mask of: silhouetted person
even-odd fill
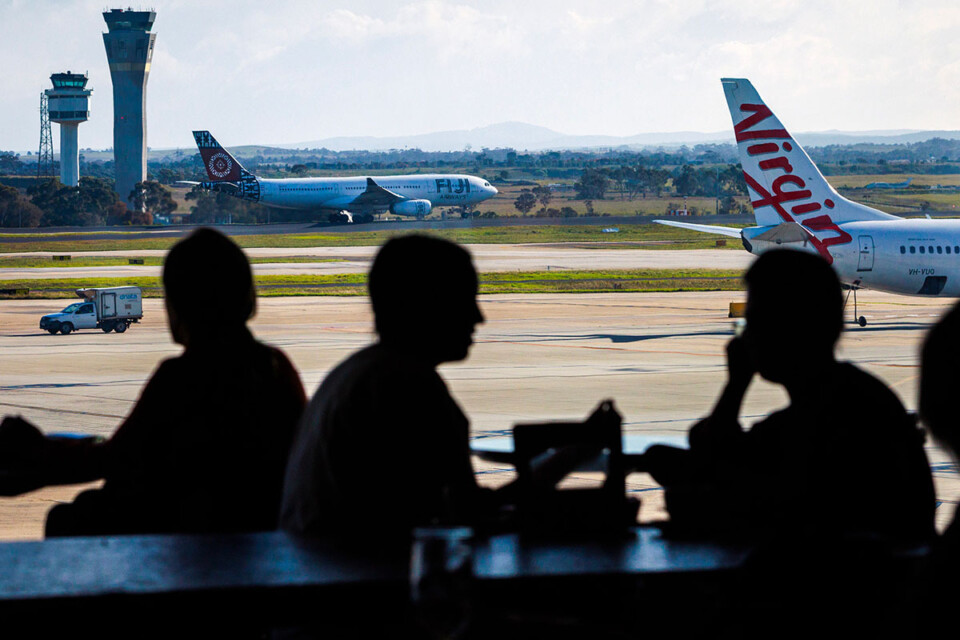
[[[937,442],[953,456],[955,464],[960,460],[960,420],[957,415],[957,393],[960,388],[960,305],[953,307],[928,334],[922,349],[919,406],[920,417]],[[935,543],[923,571],[918,593],[919,624],[922,630],[918,637],[946,637],[956,632],[956,624],[952,613],[960,600],[960,512],[955,512],[953,521]]]
[[[344,534],[369,532],[374,528],[381,540],[404,540],[413,526],[466,520],[482,500],[470,460],[469,423],[436,370],[438,364],[466,359],[474,330],[484,319],[477,303],[478,279],[468,252],[451,242],[420,235],[410,235],[388,241],[377,254],[369,275],[369,291],[379,340],[338,365],[321,384],[304,413],[288,462],[280,527],[301,534]]]
[[[174,532],[226,532],[274,529],[279,511],[284,469],[294,428],[306,401],[298,374],[282,352],[258,342],[245,326],[255,312],[256,298],[250,266],[242,250],[222,233],[204,227],[176,244],[164,259],[163,275],[166,309],[173,340],[185,347],[181,355],[162,362],[143,390],[133,410],[112,437],[101,444],[66,444],[43,437],[37,429],[23,420],[7,418],[0,429],[0,457],[27,470],[34,460],[36,486],[106,479],[102,488],[81,493],[73,503],[56,506],[49,513],[46,525],[47,536]]]
[[[829,264],[814,254],[791,250],[775,250],[762,254],[745,274],[747,292],[746,325],[743,334],[727,344],[728,381],[711,415],[690,429],[690,452],[659,448],[650,459],[652,473],[665,486],[668,510],[681,531],[749,539],[756,545],[736,587],[719,610],[729,616],[722,625],[743,637],[814,637],[829,628],[831,635],[883,636],[883,632],[900,627],[906,580],[898,563],[897,548],[926,541],[933,533],[935,498],[921,433],[894,394],[882,382],[852,364],[836,360],[834,351],[843,325],[843,298],[839,281]],[[744,431],[739,422],[741,404],[755,374],[786,388],[790,403]]]
[[[666,486],[671,519],[703,530],[752,535],[773,532],[777,535],[865,536],[897,541],[925,540],[932,534],[935,503],[932,481],[921,434],[895,395],[880,381],[852,364],[835,360],[834,349],[842,329],[843,303],[841,288],[833,269],[817,255],[791,250],[774,250],[760,256],[745,275],[748,296],[745,332],[727,345],[729,379],[711,415],[690,430],[690,453],[657,449],[650,460],[655,477]],[[790,398],[790,405],[744,431],[739,422],[740,407],[752,378],[758,373],[767,380],[784,386]]]

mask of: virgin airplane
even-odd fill
[[[455,174],[422,174],[393,176],[275,179],[260,178],[250,173],[206,131],[193,131],[194,136],[210,180],[194,184],[206,189],[221,191],[240,198],[280,208],[331,211],[331,221],[372,221],[374,214],[388,212],[404,216],[424,217],[436,206],[456,206],[477,204],[494,196],[498,191],[485,180],[474,176]]]
[[[846,199],[835,191],[746,79],[721,79],[733,123],[740,159],[758,226],[739,229],[662,220],[656,220],[662,224],[739,238],[747,251],[757,255],[772,248],[793,248],[818,253],[832,265],[844,285],[853,291],[856,317],[856,289],[863,288],[916,296],[960,297],[960,220],[904,219]],[[863,327],[867,322],[861,315],[856,321]]]

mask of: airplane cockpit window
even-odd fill
[[[483,184],[484,187],[490,187],[490,183],[485,181]]]

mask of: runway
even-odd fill
[[[724,345],[732,335],[727,303],[742,299],[742,293],[702,293],[480,296],[487,322],[479,328],[471,356],[466,362],[442,367],[442,374],[472,422],[473,438],[505,434],[515,422],[584,418],[603,398],[613,398],[624,417],[626,431],[647,434],[679,434],[708,412],[725,379]],[[0,301],[0,414],[20,413],[46,430],[109,435],[132,407],[142,387],[159,361],[180,351],[168,338],[161,300],[145,300],[145,320],[122,335],[83,330],[68,336],[42,334],[36,326],[41,314],[51,311],[50,300]],[[260,338],[285,350],[296,365],[310,394],[333,365],[372,340],[371,319],[365,298],[261,298],[253,329]],[[888,382],[909,409],[916,407],[917,352],[925,331],[952,301],[913,298],[861,291],[860,309],[871,321],[865,329],[849,327],[841,341],[839,354]],[[0,498],[0,538],[30,539],[41,536],[44,513],[55,501],[71,499],[78,487],[47,489],[16,499]],[[960,478],[952,461],[928,443],[941,501],[938,521],[948,522],[960,492]],[[782,390],[762,382],[751,387],[743,412],[747,424],[787,402]],[[630,477],[629,487],[643,498],[645,518],[661,515],[662,494],[648,476],[638,474]],[[511,477],[510,470],[479,463],[480,481],[493,486]],[[791,339],[793,327],[784,325],[785,348],[803,348]],[[401,470],[396,485],[404,483]]]
[[[566,247],[561,244],[517,245],[476,244],[468,246],[480,272],[569,270],[672,269],[688,268],[745,269],[755,257],[741,250],[659,250],[607,249],[599,242],[596,248],[585,248],[581,242],[574,247]],[[314,275],[367,272],[378,247],[327,247],[282,249],[274,248],[253,248],[244,250],[252,258],[315,257],[318,262],[284,263],[264,263],[252,265],[256,275]],[[0,280],[113,277],[124,278],[160,276],[161,267],[132,265],[104,267],[5,268],[0,268]],[[137,252],[83,252],[84,256],[144,257],[165,255],[166,251],[141,251]],[[23,253],[4,256],[47,256],[51,254]]]

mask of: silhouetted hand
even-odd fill
[[[8,416],[0,424],[0,495],[17,495],[44,486],[43,477],[49,450],[49,442],[44,434],[32,424],[18,416],[14,417]]]
[[[726,348],[727,356],[727,365],[730,384],[744,388],[749,384],[756,372],[756,368],[745,341],[742,337],[735,337],[728,343]]]

